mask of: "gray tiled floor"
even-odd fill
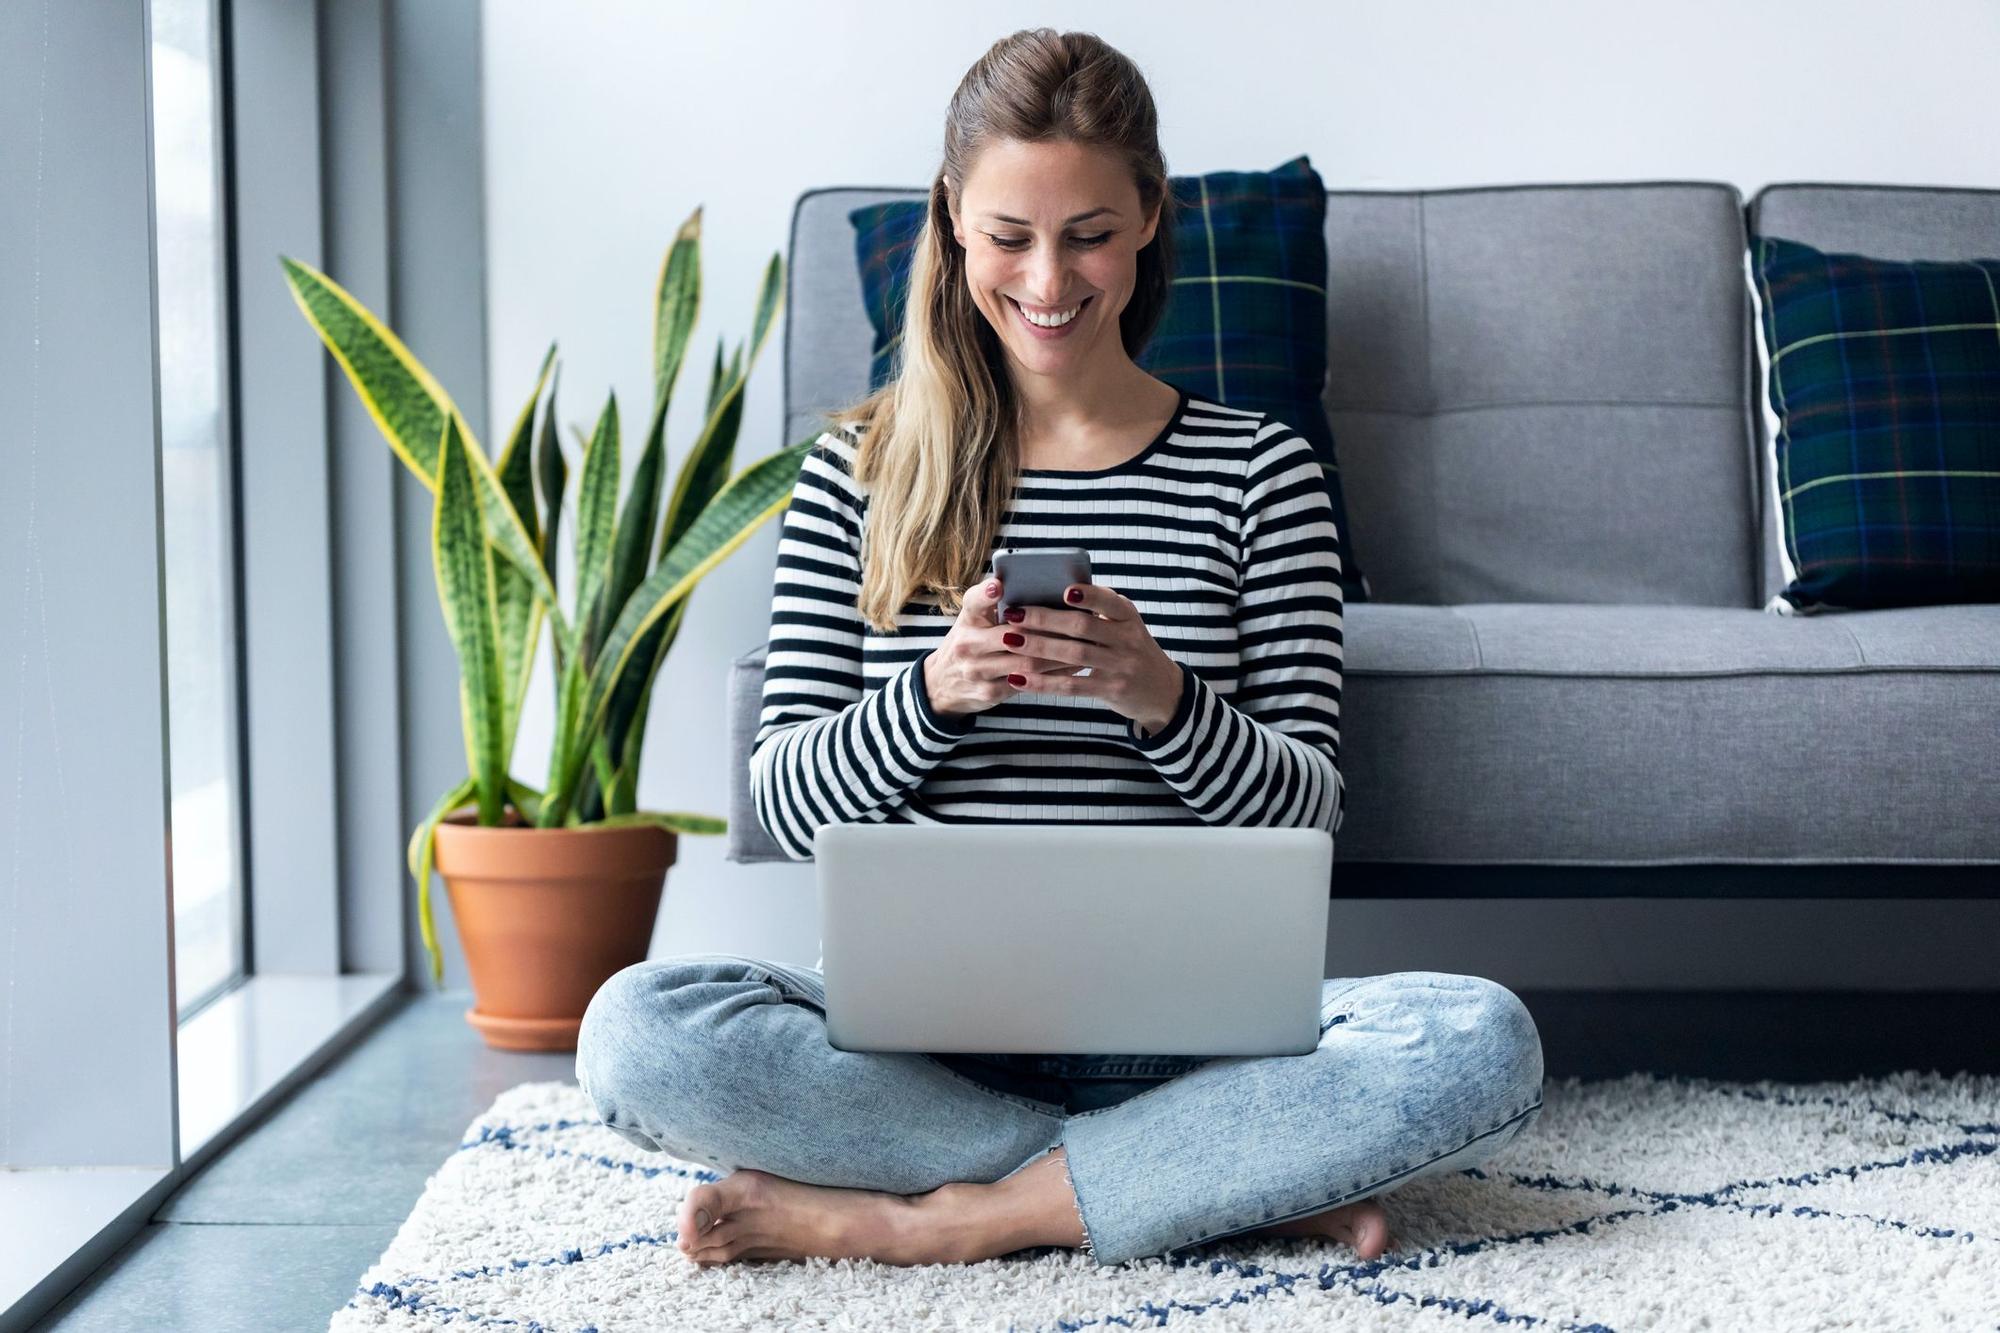
[[[470,992],[433,993],[413,1000],[380,1024],[168,1199],[141,1236],[117,1254],[35,1328],[65,1332],[197,1329],[215,1333],[322,1330],[390,1240],[471,1120],[503,1090],[526,1080],[574,1079],[574,1055],[526,1055],[492,1051],[463,1020]]]

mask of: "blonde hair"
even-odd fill
[[[830,425],[851,427],[857,442],[854,481],[869,494],[857,611],[876,631],[895,632],[898,613],[912,600],[932,601],[947,615],[959,614],[962,592],[985,573],[1018,473],[1019,410],[998,336],[971,297],[950,212],[979,153],[996,142],[1070,142],[1112,151],[1130,167],[1144,214],[1161,205],[1155,236],[1138,254],[1135,290],[1120,316],[1121,341],[1133,358],[1147,344],[1167,303],[1174,266],[1172,200],[1152,96],[1136,64],[1092,34],[1039,28],[1017,32],[995,43],[966,73],[948,105],[942,161],[929,189],[926,221],[915,243],[906,310],[894,378],[855,405],[823,414]]]

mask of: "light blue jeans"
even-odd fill
[[[1301,1056],[1036,1055],[842,1051],[827,1042],[820,971],[713,952],[648,960],[619,970],[593,996],[580,1030],[575,1072],[606,1125],[639,1147],[728,1171],[749,1167],[807,1183],[917,1195],[953,1181],[997,1182],[1062,1145],[1089,1252],[1100,1266],[1174,1251],[1381,1193],[1423,1177],[1476,1166],[1536,1120],[1542,1101],[1543,1060],[1538,1030],[1523,1002],[1505,986],[1474,976],[1424,971],[1324,980],[1318,1048]]]

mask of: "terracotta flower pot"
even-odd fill
[[[470,809],[450,815],[436,827],[435,870],[444,879],[475,995],[465,1018],[493,1048],[534,1051],[574,1051],[583,1013],[597,990],[614,972],[647,956],[668,869],[677,857],[678,834],[655,826],[539,829],[527,826],[510,807],[506,826],[480,827]]]

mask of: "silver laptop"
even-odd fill
[[[842,1050],[887,1051],[1201,1055],[1304,1054],[1317,1046],[1333,843],[1325,830],[1197,825],[1040,824],[918,825],[858,823],[821,825],[815,837],[829,1042]]]

